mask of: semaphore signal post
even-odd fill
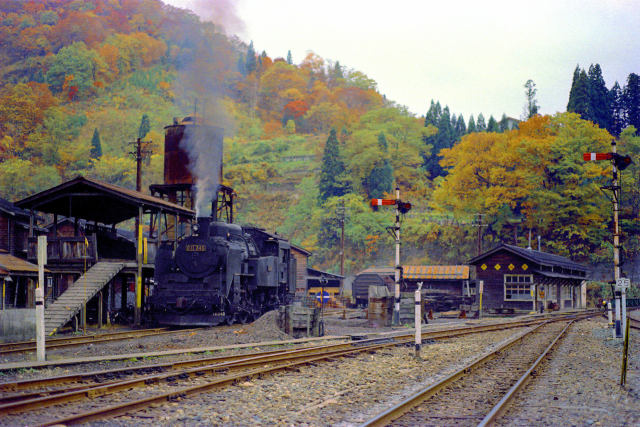
[[[619,220],[619,199],[621,187],[618,182],[618,172],[623,170],[632,163],[630,156],[624,156],[617,153],[616,142],[614,138],[611,143],[611,152],[607,153],[584,153],[583,156],[584,161],[593,161],[610,160],[612,164],[612,185],[603,187],[602,190],[608,190],[612,192],[613,214],[614,225],[613,242],[614,271],[615,297],[615,336],[619,338],[625,329],[626,317],[626,289],[628,286],[629,280],[620,276],[620,243]]]
[[[411,203],[400,201],[400,190],[398,186],[396,188],[396,199],[371,199],[371,207],[375,210],[377,210],[379,206],[396,206],[396,212],[395,225],[392,230],[395,240],[395,278],[394,301],[394,308],[392,321],[392,325],[397,326],[400,322],[399,318],[400,310],[400,288],[401,272],[402,268],[400,262],[400,213],[404,214],[411,209]]]

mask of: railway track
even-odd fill
[[[252,354],[204,358],[188,361],[91,372],[44,379],[27,380],[14,383],[0,384],[0,415],[7,416],[35,411],[42,415],[42,419],[47,421],[44,425],[84,422],[125,413],[151,405],[173,400],[179,397],[202,392],[279,370],[295,369],[299,366],[339,357],[347,357],[356,353],[371,352],[389,346],[412,343],[412,338],[409,334],[395,337],[299,348],[288,350],[275,350]],[[424,334],[428,338],[447,338],[476,332],[534,325],[534,321],[522,322],[512,322],[499,328],[487,329],[487,326],[472,328],[460,328],[448,332],[440,331],[431,336]],[[50,407],[63,418],[49,422],[51,410],[43,409]],[[73,408],[68,409],[71,401]],[[60,411],[60,404],[65,404]]]
[[[391,424],[395,426],[434,425],[485,426],[491,423],[501,415],[516,394],[532,376],[541,362],[563,335],[574,320],[542,324],[502,345],[487,355],[477,359],[436,383],[431,385],[363,424],[363,426],[381,426]]]
[[[108,342],[138,338],[149,336],[192,332],[200,328],[189,329],[171,330],[168,328],[154,328],[152,329],[147,329],[87,335],[59,338],[52,338],[46,339],[46,349],[64,348],[79,345]],[[36,344],[34,340],[21,342],[0,344],[0,356],[9,354],[36,351]]]

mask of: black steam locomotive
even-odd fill
[[[191,236],[183,238],[174,250],[171,244],[161,246],[156,256],[155,281],[156,285],[150,300],[152,316],[158,323],[168,325],[214,325],[250,322],[264,313],[290,301],[295,291],[296,260],[292,256],[289,242],[262,229],[217,221],[207,217],[198,219],[197,224],[193,226]]]

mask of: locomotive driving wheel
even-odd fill
[[[231,326],[235,321],[235,314],[227,314],[224,321],[226,325]]]
[[[241,311],[238,317],[239,323],[244,324],[248,323],[249,319],[249,314],[248,312],[243,310],[244,311]]]

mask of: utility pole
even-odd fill
[[[478,228],[477,239],[477,256],[479,256],[482,252],[483,247],[482,242],[482,234],[483,236],[482,228],[488,226],[488,224],[483,224],[483,217],[485,214],[480,213],[476,213],[475,216],[477,217],[477,221],[474,221],[472,225]]]
[[[138,137],[137,140],[129,144],[135,145],[135,151],[128,153],[133,156],[136,161],[136,191],[141,192],[141,171],[142,161],[148,159],[149,154],[152,154],[152,150],[147,148],[153,141],[142,141]]]
[[[345,254],[344,247],[344,239],[345,217],[346,209],[344,205],[344,201],[342,201],[340,206],[336,207],[336,213],[341,226],[341,240],[340,263],[340,275],[344,277],[344,258]]]
[[[137,251],[137,269],[135,293],[136,295],[136,302],[134,312],[134,325],[139,326],[141,322],[142,306],[142,264],[143,260],[142,255],[142,228],[141,224],[142,218],[142,208],[140,205],[138,214],[135,220],[135,227]],[[147,148],[151,141],[141,141],[141,137],[129,144],[135,144],[135,152],[128,153],[133,156],[136,161],[136,191],[141,192],[141,173],[142,161],[147,159],[152,152],[151,150]]]

